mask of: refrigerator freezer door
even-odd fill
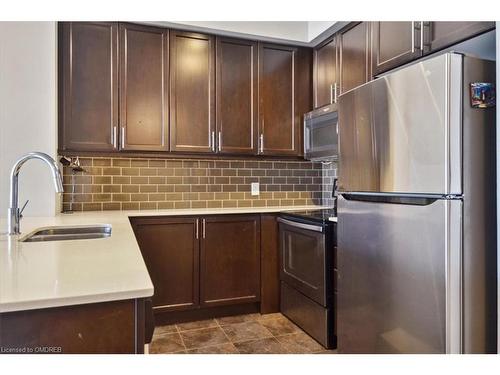
[[[462,200],[437,200],[427,205],[390,204],[348,200],[339,196],[338,248],[338,348],[341,353],[450,353],[461,351],[460,277]]]
[[[339,99],[339,190],[345,192],[374,192],[426,194],[461,194],[461,141],[462,55],[450,53],[426,60],[377,79],[343,94]]]

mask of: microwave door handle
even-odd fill
[[[304,120],[304,128],[305,132],[304,141],[304,151],[305,153],[309,153],[311,147],[310,140],[310,127],[306,125],[306,120]]]
[[[323,232],[323,228],[324,227],[315,225],[309,224],[301,223],[289,220],[279,217],[277,221],[287,225],[301,229],[310,230],[322,233]]]

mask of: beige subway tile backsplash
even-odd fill
[[[263,207],[268,206],[322,204],[328,196],[328,190],[332,180],[331,167],[325,169],[321,164],[302,161],[197,160],[187,160],[91,157],[80,157],[80,161],[85,170],[73,176],[69,168],[63,167],[63,177],[65,192],[63,196],[63,209],[77,211],[194,208],[249,207]],[[252,182],[260,182],[260,196],[250,195],[250,186]]]

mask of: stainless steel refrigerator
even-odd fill
[[[339,172],[338,233],[338,350],[342,353],[496,353],[496,247],[495,114],[494,101],[495,63],[453,53],[447,53],[406,67],[344,93],[339,99]]]

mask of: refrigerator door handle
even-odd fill
[[[378,203],[396,204],[405,205],[426,206],[431,204],[440,199],[445,199],[445,196],[433,195],[403,195],[385,194],[381,193],[377,194],[355,193],[341,193],[344,199],[351,201],[358,201]]]

